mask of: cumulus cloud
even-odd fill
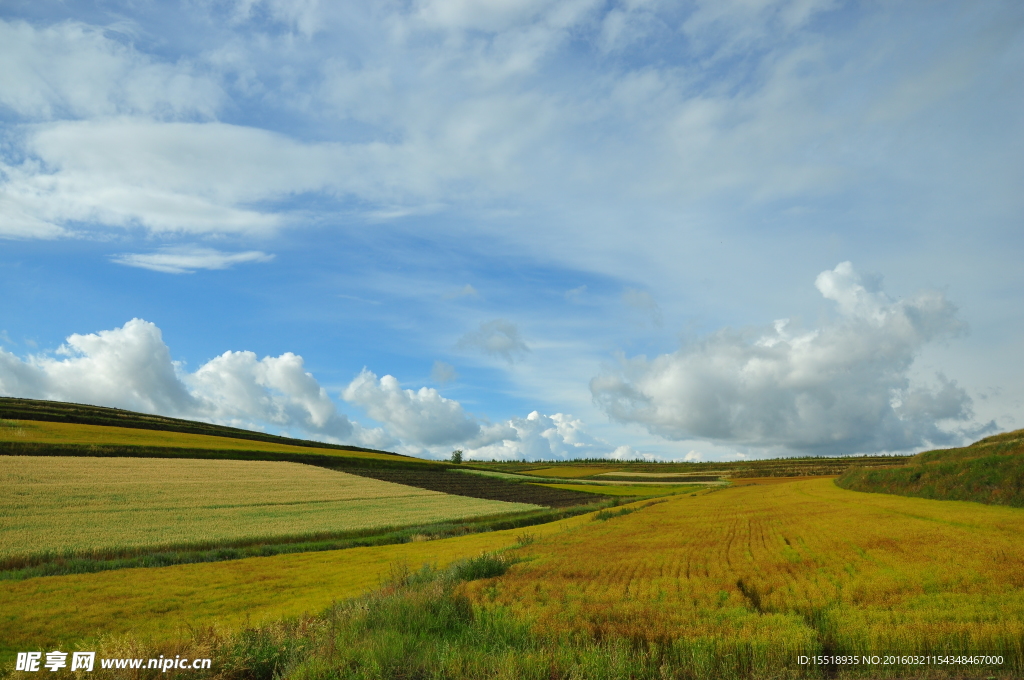
[[[493,428],[489,435],[494,441],[488,443],[470,442],[466,447],[465,454],[467,458],[488,460],[493,459],[503,460],[520,459],[543,460],[606,456],[611,448],[608,444],[588,434],[582,421],[568,414],[556,413],[548,416],[535,411],[523,418],[513,418]]]
[[[825,298],[836,303],[837,319],[812,331],[790,331],[788,320],[776,321],[770,330],[739,332],[726,329],[678,351],[651,359],[622,357],[618,369],[595,377],[590,383],[594,401],[616,421],[642,424],[651,432],[672,440],[699,438],[752,446],[825,454],[905,450],[930,444],[946,444],[960,437],[957,432],[941,428],[941,421],[963,422],[971,419],[971,398],[954,382],[939,375],[937,387],[910,384],[908,373],[917,353],[928,343],[963,331],[954,306],[941,293],[925,292],[906,300],[893,301],[882,292],[867,289],[848,261],[818,275],[815,286]]]
[[[495,319],[481,324],[478,330],[466,334],[458,342],[458,347],[478,350],[490,355],[500,357],[512,364],[529,352],[529,348],[521,338],[517,326],[512,322],[502,319]]]
[[[252,351],[228,351],[206,363],[193,374],[184,376],[184,380],[204,405],[204,413],[219,422],[227,422],[241,426],[255,421],[269,423],[283,427],[298,427],[308,432],[325,435],[339,440],[353,435],[353,425],[346,416],[338,414],[326,391],[311,374],[305,371],[302,357],[289,352],[277,357],[258,358]]]
[[[360,407],[372,418],[383,424],[386,432],[402,443],[403,450],[411,453],[445,457],[452,446],[462,448],[466,457],[473,459],[567,459],[585,457],[603,457],[609,455],[613,447],[588,433],[584,423],[570,415],[559,413],[547,415],[535,411],[523,418],[518,417],[495,423],[466,412],[458,401],[442,397],[436,390],[424,387],[418,390],[402,389],[396,379],[389,375],[379,378],[365,368],[341,394],[345,400]]]
[[[0,390],[4,395],[95,404],[169,415],[192,413],[199,407],[199,403],[177,376],[176,369],[159,328],[140,319],[132,319],[121,328],[83,335],[73,334],[53,353],[57,356],[37,355],[23,361],[14,355],[0,350]]]
[[[481,427],[475,418],[465,412],[459,402],[442,397],[435,389],[424,387],[416,391],[401,388],[396,378],[387,374],[380,379],[373,373],[365,369],[346,387],[342,394],[343,399],[360,407],[373,419],[386,424],[387,428],[398,437],[406,441],[428,447],[466,442],[481,435]]]
[[[253,262],[270,262],[275,256],[258,251],[249,251],[234,253],[227,253],[213,249],[188,246],[186,247],[167,247],[153,253],[130,253],[114,256],[111,260],[119,264],[172,274],[193,273],[198,269],[213,270],[227,269],[237,264]]]
[[[290,353],[261,359],[251,352],[226,352],[201,366],[195,373],[188,373],[175,363],[157,325],[135,318],[122,327],[91,334],[73,334],[55,352],[20,358],[0,348],[0,395],[94,404],[259,429],[269,425],[323,439],[370,445],[391,441],[379,431],[367,431],[338,412],[326,392],[304,368],[302,357]]]

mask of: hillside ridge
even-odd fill
[[[287,437],[239,428],[107,407],[82,404],[11,397],[0,397],[0,419],[17,420],[27,420],[121,427],[206,435],[314,448],[355,451],[385,454],[413,459],[414,457],[387,451],[350,445],[342,445],[310,440]]]
[[[909,496],[941,500],[959,500],[1024,508],[1024,430],[1017,430],[987,437],[965,447],[928,451],[917,454],[906,465],[896,468],[883,468],[869,469],[854,466],[834,481],[838,486],[849,490]]]

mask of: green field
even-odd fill
[[[39,554],[77,555],[116,554],[135,548],[159,549],[168,547],[285,537],[312,536],[371,528],[392,527],[530,510],[539,506],[455,496],[294,463],[276,462],[114,458],[8,457],[0,457],[0,515],[6,519],[0,533],[0,565],[9,565]]]

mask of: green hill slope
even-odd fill
[[[896,468],[867,469],[863,468],[851,468],[836,480],[837,485],[850,490],[893,494],[943,500],[960,500],[1018,507],[1024,507],[1024,429],[985,438],[967,447],[923,452],[913,457],[907,465]]]

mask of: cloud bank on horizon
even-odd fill
[[[867,290],[849,261],[818,275],[815,287],[838,307],[838,319],[823,328],[791,333],[788,319],[778,320],[769,332],[723,330],[693,345],[652,359],[622,357],[618,371],[597,376],[590,382],[594,399],[615,421],[639,423],[665,439],[707,439],[767,448],[778,453],[835,454],[909,450],[920,446],[947,444],[993,430],[996,424],[964,428],[972,419],[972,401],[965,391],[940,373],[937,387],[912,385],[907,375],[915,355],[926,343],[964,331],[952,304],[939,293],[929,292],[895,303],[882,292]],[[558,459],[639,455],[629,447],[612,447],[587,433],[584,422],[562,413],[544,415],[537,412],[495,424],[468,413],[458,401],[445,398],[435,388],[403,389],[395,376],[379,377],[365,367],[339,395],[381,426],[368,429],[339,412],[325,388],[305,369],[302,357],[292,353],[260,359],[251,351],[226,351],[189,374],[173,361],[157,325],[135,318],[120,328],[71,337],[50,355],[42,353],[22,359],[0,348],[0,394],[102,405],[252,428],[275,427],[338,443],[348,443],[437,457],[457,446],[471,459]]]
[[[1024,4],[1009,2],[855,3],[838,0],[527,0],[414,0],[404,3],[241,0],[152,3],[70,1],[58,3],[5,2],[0,14],[0,394],[85,401],[437,456],[459,446],[476,458],[634,456],[680,459],[919,450],[1019,426],[1024,407],[1024,268],[1024,123],[1024,88],[1006,86],[1024,77]]]

